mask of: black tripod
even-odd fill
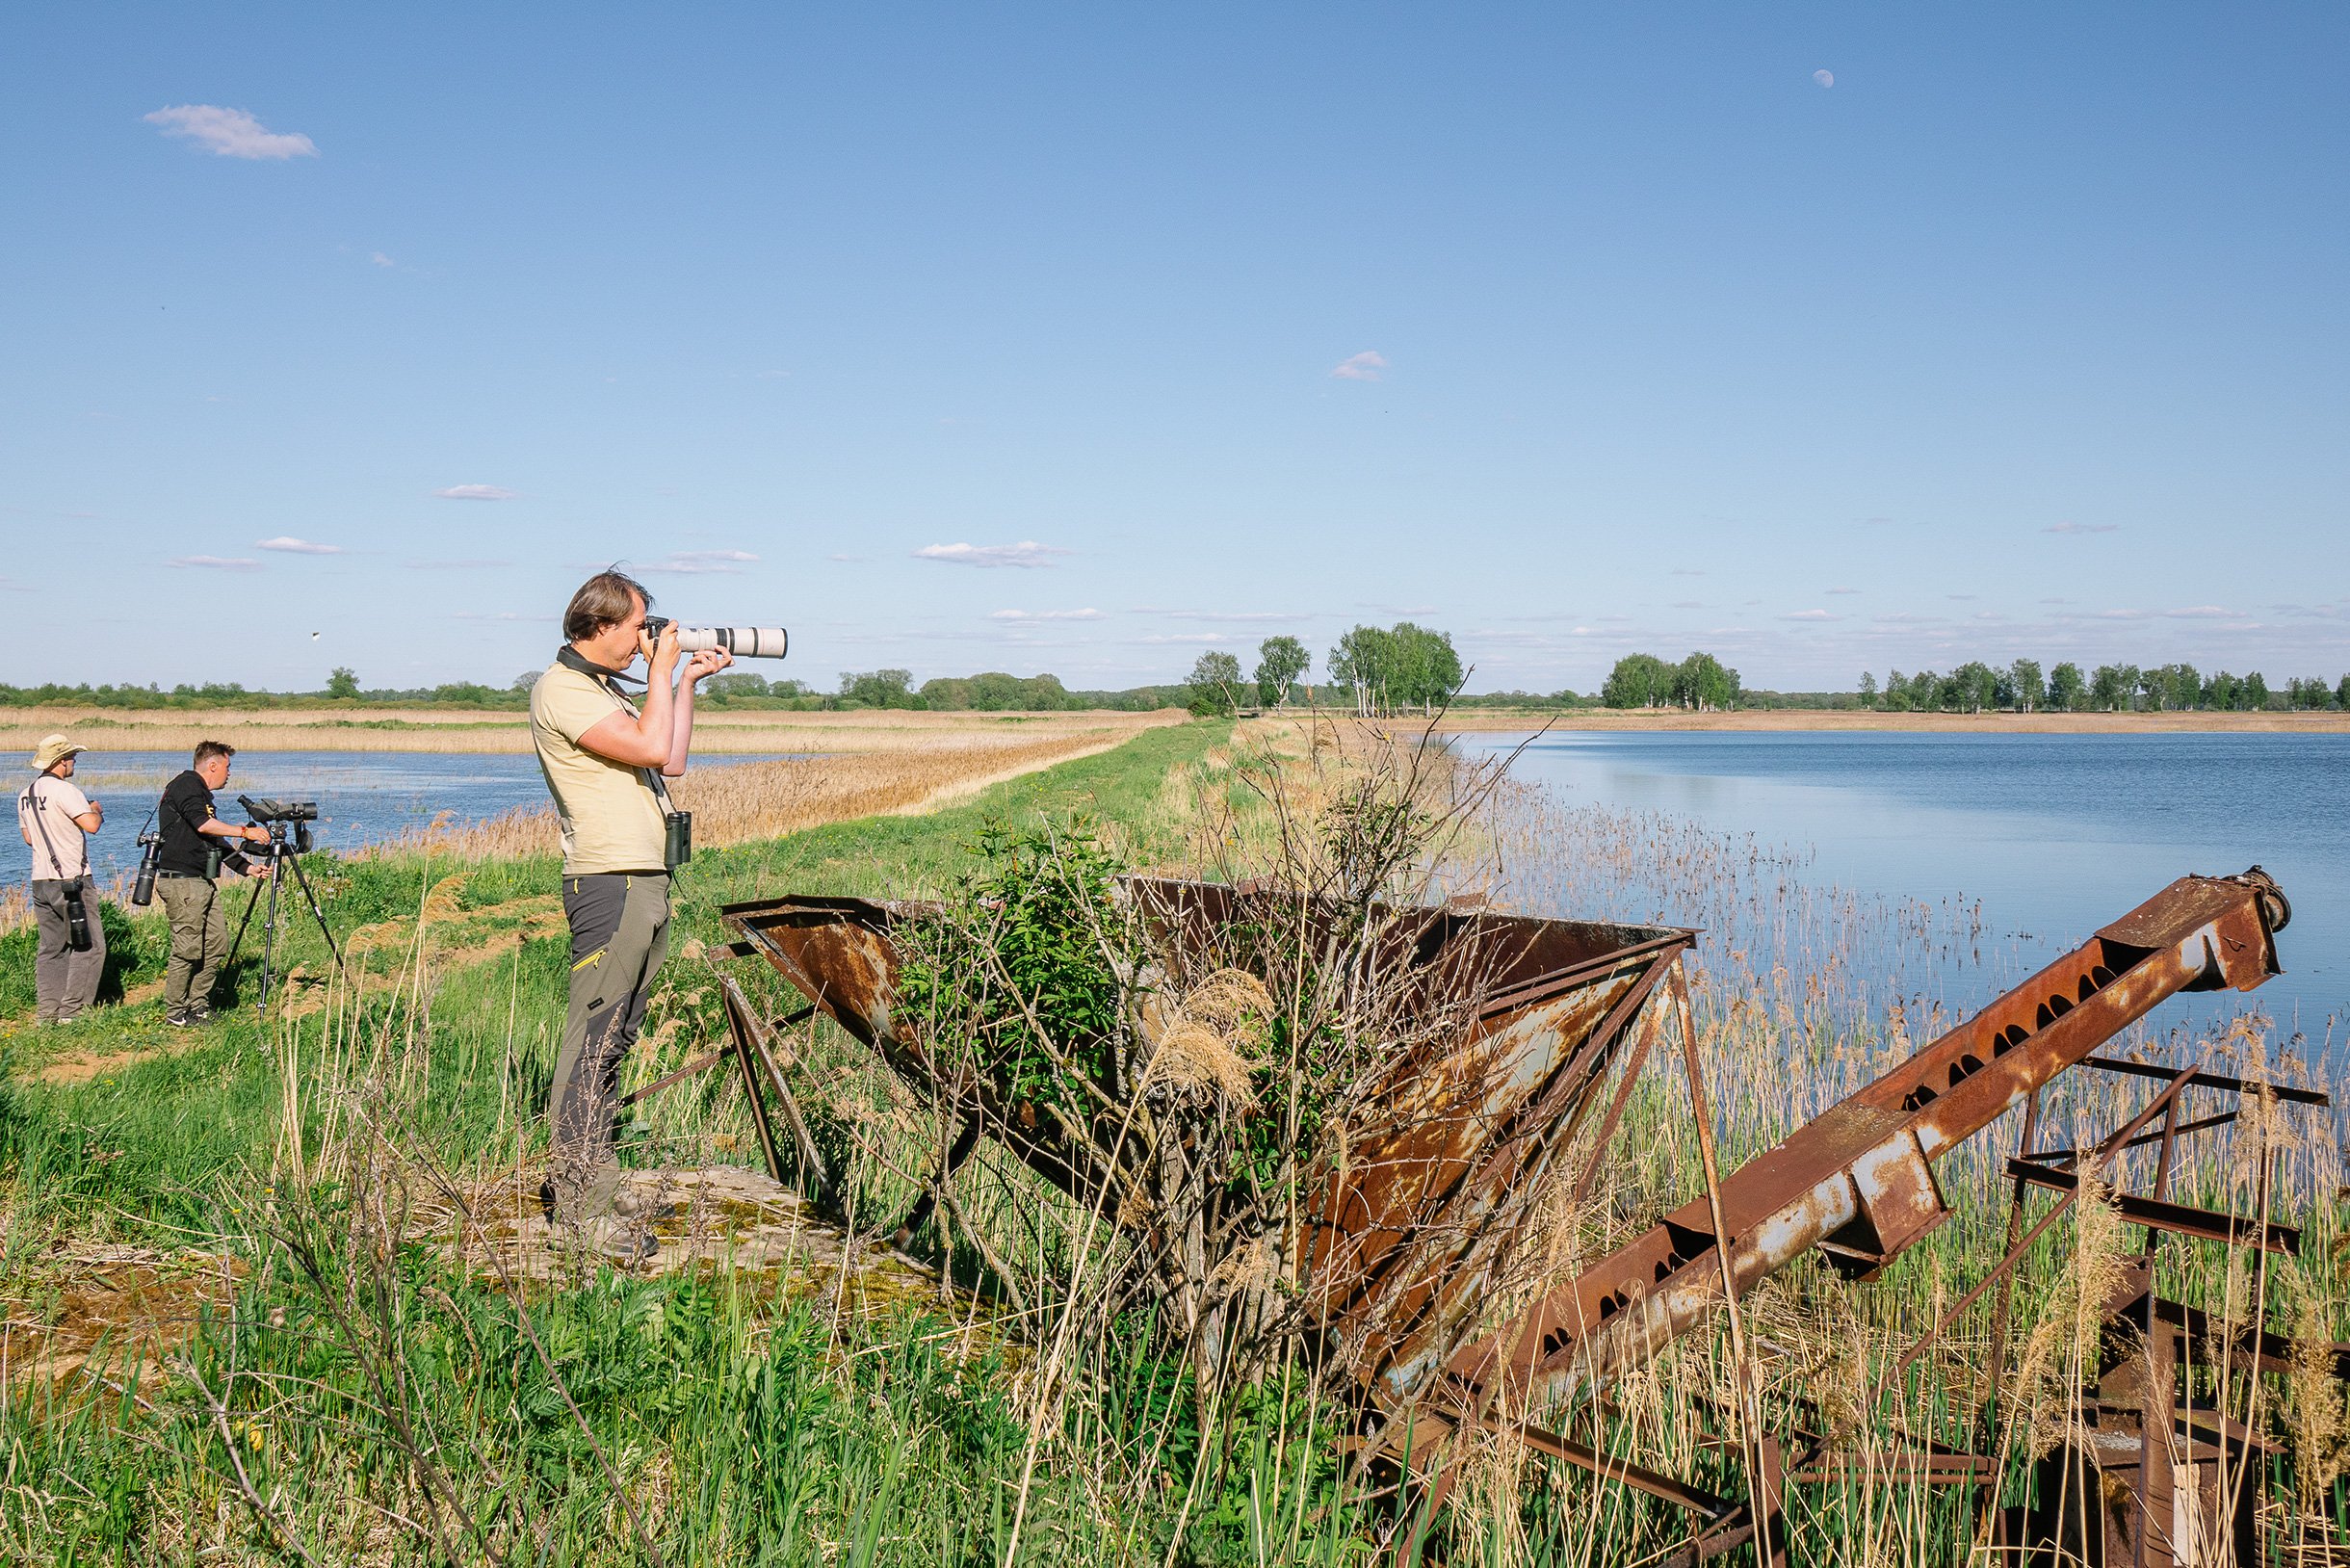
[[[248,858],[261,858],[271,865],[265,919],[263,969],[257,1007],[258,1018],[265,1021],[273,981],[273,965],[279,886],[284,869],[291,869],[304,895],[305,902],[346,980],[349,974],[314,892],[300,865],[300,849],[308,846],[308,836],[305,829],[298,842],[288,842],[286,822],[274,820],[267,824],[271,837],[268,847],[256,854],[248,850]],[[255,907],[262,903],[262,887],[254,885],[222,972],[232,973],[237,954]]]

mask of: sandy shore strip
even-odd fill
[[[217,739],[245,751],[529,753],[533,748],[526,714],[392,709],[356,716],[334,710],[222,710],[200,715],[177,710],[103,710],[47,706],[0,715],[0,752],[31,752],[45,735],[65,730],[94,751],[191,751],[198,740]],[[1149,728],[1188,721],[1188,714],[1168,708],[1151,712],[1001,713],[876,711],[839,713],[748,712],[705,708],[696,712],[694,745],[696,754],[855,754],[927,751],[943,747],[1084,737],[1108,746]]]
[[[2030,735],[2066,734],[2134,735],[2182,732],[2350,735],[2350,714],[2307,712],[2036,713],[1935,714],[1810,710],[1770,710],[1702,714],[1669,710],[1650,712],[1594,709],[1549,713],[1529,711],[1461,711],[1447,716],[1434,726],[1440,734],[1528,733],[1549,724],[1556,731],[1865,732]],[[1397,730],[1422,727],[1428,721],[1398,717],[1386,722]]]

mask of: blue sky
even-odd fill
[[[1200,651],[1295,634],[1319,657],[1348,624],[1408,617],[1452,632],[1482,689],[1593,690],[1621,652],[1714,650],[1757,688],[1849,688],[1859,673],[2026,656],[2337,675],[2350,666],[2350,560],[2344,558],[2346,13],[2337,8],[399,8],[366,19],[330,8],[49,7],[14,18],[5,126],[0,601],[17,626],[9,678],[315,687],[339,664],[377,687],[510,677],[548,659],[561,604],[588,566],[627,560],[688,619],[788,624],[792,673],[828,687],[841,669],[1054,671],[1074,688],[1178,679]]]

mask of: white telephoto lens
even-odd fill
[[[724,628],[682,628],[678,641],[681,650],[690,653],[722,648],[738,657],[781,658],[787,656],[788,631],[775,627],[728,627]]]

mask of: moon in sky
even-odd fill
[[[1813,72],[1813,80],[1824,89],[1833,87],[1835,79],[1833,73],[1825,68]]]

